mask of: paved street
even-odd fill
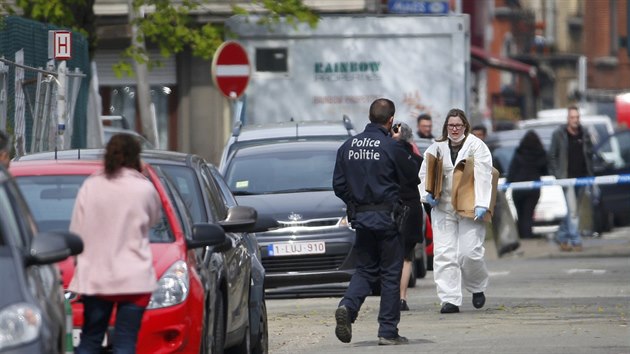
[[[439,315],[439,306],[431,274],[418,282],[418,287],[411,289],[408,300],[411,311],[403,314],[400,325],[401,334],[409,337],[411,344],[403,347],[378,347],[376,338],[377,326],[378,296],[368,298],[354,327],[352,344],[343,344],[335,338],[333,313],[340,297],[323,297],[274,299],[278,292],[270,292],[267,302],[269,314],[270,348],[272,353],[357,353],[361,352],[388,353],[421,353],[428,352],[478,354],[485,353],[598,353],[615,354],[630,353],[630,331],[628,324],[630,305],[630,228],[624,228],[597,238],[587,238],[584,243],[585,249],[583,253],[560,253],[555,245],[545,239],[525,240],[516,254],[497,259],[491,240],[487,244],[488,266],[491,274],[490,285],[486,293],[488,300],[483,310],[474,310],[467,293],[460,314]]]

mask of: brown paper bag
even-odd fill
[[[438,149],[437,153],[437,157],[429,153],[426,154],[427,171],[426,175],[425,188],[428,193],[431,193],[436,200],[439,199],[442,191],[443,175],[443,159]]]
[[[459,162],[455,167],[453,175],[453,179],[452,204],[457,213],[468,218],[474,218],[475,197],[474,190],[474,159],[472,156]],[[499,172],[493,166],[492,171],[492,188],[490,204],[488,211],[484,217],[484,221],[488,222],[491,221],[496,201],[496,197],[498,184]]]

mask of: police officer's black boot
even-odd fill
[[[379,340],[378,345],[401,345],[408,344],[409,342],[407,338],[402,336],[396,336],[398,337],[391,338],[379,337]]]
[[[350,343],[352,336],[352,332],[350,315],[349,311],[346,306],[343,305],[338,307],[335,313],[336,325],[335,333],[337,337],[341,342],[346,343]]]

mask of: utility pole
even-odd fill
[[[142,131],[147,140],[157,148],[158,144],[156,123],[151,113],[151,108],[150,91],[148,81],[148,73],[147,66],[148,56],[144,52],[143,54],[145,57],[143,61],[134,60],[134,69],[137,81],[136,94],[139,114],[142,125]],[[132,45],[145,51],[145,46],[144,35],[139,31],[138,27],[135,23],[135,19],[143,16],[142,12],[133,5],[134,0],[128,0],[129,14],[129,21],[131,28],[131,39]]]

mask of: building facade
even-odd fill
[[[471,113],[473,124],[483,123],[493,129],[535,116],[539,109],[563,107],[573,102],[588,100],[612,116],[614,112],[614,95],[630,87],[630,65],[628,57],[628,2],[623,0],[474,0],[444,0],[435,2],[447,3],[452,10],[470,14],[471,62],[471,88]],[[160,147],[199,154],[214,162],[218,161],[224,144],[232,129],[231,103],[214,87],[210,71],[211,61],[193,57],[190,52],[185,51],[174,57],[163,59],[162,66],[150,72],[149,81],[157,119]],[[136,129],[141,130],[136,111],[134,78],[118,78],[113,74],[112,65],[129,42],[127,0],[95,0],[95,10],[100,41],[95,57],[99,75],[104,114],[125,115]],[[304,0],[318,14],[386,14],[396,0]],[[197,21],[221,24],[231,13],[231,5],[249,6],[251,1],[209,0],[195,17]],[[587,64],[579,70],[580,62]]]

